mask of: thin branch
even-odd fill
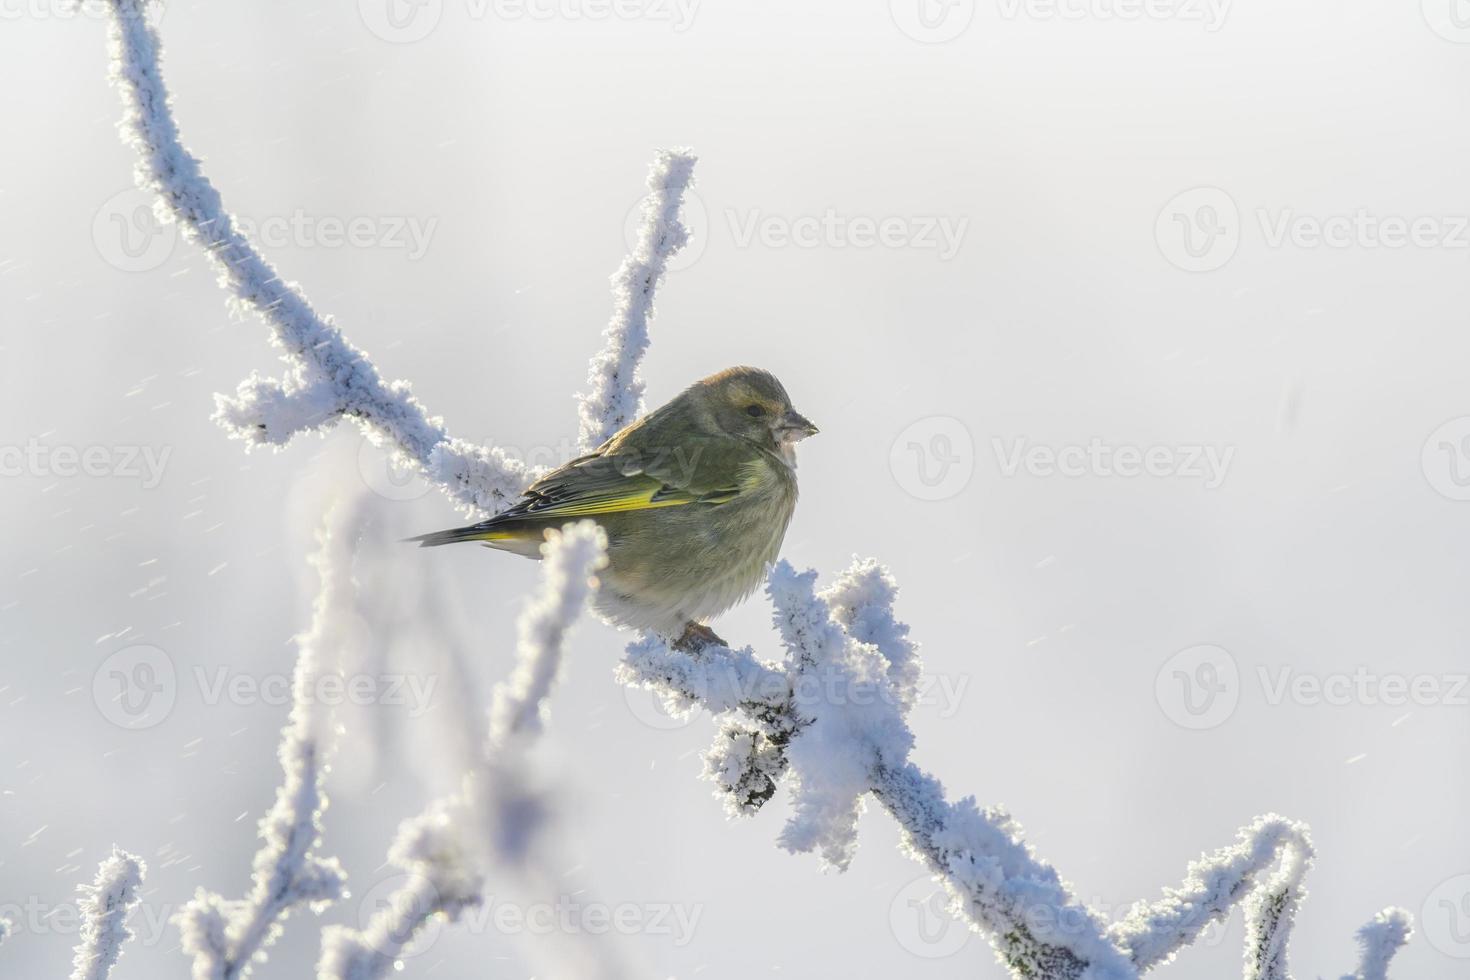
[[[638,375],[638,367],[649,345],[648,325],[653,315],[653,295],[665,275],[668,261],[689,242],[689,232],[679,220],[683,197],[691,182],[696,157],[687,150],[658,151],[646,182],[651,192],[643,203],[639,237],[634,249],[613,276],[614,312],[604,335],[605,347],[590,360],[588,380],[589,390],[579,398],[580,440],[581,451],[590,451],[643,414],[644,384]]]
[[[248,975],[252,965],[282,933],[285,919],[296,906],[306,905],[318,911],[342,896],[347,878],[336,859],[318,857],[311,852],[320,844],[322,817],[328,803],[324,790],[326,758],[331,754],[330,720],[317,697],[319,679],[328,671],[340,671],[342,639],[350,634],[354,608],[350,583],[353,546],[362,523],[362,514],[356,509],[335,508],[318,534],[318,550],[311,560],[321,580],[309,632],[297,638],[298,655],[293,676],[293,706],[278,749],[284,777],[272,809],[261,819],[258,832],[263,844],[255,856],[251,891],[243,901],[233,902],[202,890],[177,915],[183,949],[193,958],[193,980],[233,980]]]
[[[496,688],[490,720],[492,750],[508,747],[514,738],[540,735],[552,685],[560,672],[566,631],[597,585],[592,575],[606,564],[606,537],[595,524],[585,522],[570,527],[542,545],[543,563],[543,586],[541,594],[525,611],[519,619],[519,658],[510,679]]]
[[[1400,948],[1407,943],[1413,932],[1411,914],[1400,908],[1391,907],[1377,914],[1374,919],[1358,930],[1357,939],[1361,950],[1358,971],[1342,980],[1387,980],[1390,961]]]
[[[110,856],[100,864],[93,884],[82,886],[80,942],[74,951],[72,980],[107,980],[122,953],[122,947],[134,934],[126,927],[125,920],[139,899],[139,892],[146,874],[146,864],[139,858],[114,846]]]
[[[254,374],[240,385],[233,397],[217,396],[216,420],[232,435],[251,446],[282,446],[299,432],[323,430],[342,417],[351,417],[374,442],[389,449],[397,461],[420,472],[466,512],[496,511],[514,501],[535,473],[500,449],[484,449],[450,438],[440,418],[430,416],[405,381],[386,382],[363,352],[350,344],[331,320],[315,311],[298,285],[286,282],[241,231],[195,158],[182,145],[159,64],[160,46],[155,27],[144,17],[144,0],[111,0],[111,76],[123,97],[125,111],[120,130],[139,156],[135,173],[139,186],[159,193],[160,218],[178,222],[186,239],[201,245],[238,308],[252,310],[267,323],[289,369],[283,381]]]
[[[487,740],[485,756],[465,779],[460,793],[434,802],[421,815],[404,822],[390,849],[388,861],[408,874],[408,879],[361,930],[336,925],[325,929],[317,974],[318,980],[378,980],[387,975],[430,920],[439,917],[453,921],[481,902],[483,882],[493,864],[520,865],[543,818],[540,803],[527,789],[521,761],[539,733],[540,710],[560,665],[565,635],[595,587],[594,572],[605,564],[606,538],[596,525],[585,521],[550,534],[543,547],[542,591],[521,616],[518,662],[513,679],[498,690],[492,724],[496,734]]]

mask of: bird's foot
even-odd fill
[[[690,621],[686,625],[682,634],[673,641],[673,648],[692,653],[698,653],[707,648],[713,646],[727,647],[729,645],[709,627],[701,623]]]

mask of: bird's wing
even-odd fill
[[[681,445],[665,451],[609,444],[592,454],[573,460],[528,488],[525,501],[500,516],[506,518],[562,519],[693,504],[716,505],[735,499],[748,483],[738,475],[742,465],[754,451],[727,444],[738,440],[714,439],[686,439]]]

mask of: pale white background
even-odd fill
[[[187,141],[240,215],[434,220],[428,251],[333,246],[308,233],[269,252],[391,377],[405,377],[458,434],[532,450],[572,436],[576,392],[610,306],[607,287],[653,146],[696,147],[703,239],[663,289],[646,373],[655,402],[709,371],[740,362],[772,368],[824,432],[802,448],[802,497],[785,556],[833,575],[857,552],[889,563],[930,672],[963,695],[916,710],[917,760],[959,794],[1007,807],[1082,896],[1112,913],[1179,880],[1188,861],[1269,810],[1310,822],[1320,852],[1292,947],[1298,976],[1336,976],[1352,968],[1352,930],[1388,903],[1429,916],[1395,968],[1400,978],[1458,978],[1470,959],[1470,845],[1470,710],[1459,704],[1271,703],[1261,675],[1369,672],[1445,684],[1465,671],[1470,504],[1454,500],[1468,424],[1440,425],[1470,415],[1470,249],[1454,218],[1470,213],[1470,36],[1433,3],[1237,3],[1216,23],[1205,6],[1159,5],[1139,19],[1108,17],[1112,5],[933,4],[938,45],[905,2],[704,2],[683,31],[663,18],[527,17],[455,0],[419,10],[438,21],[413,44],[382,39],[383,0],[303,4],[174,2],[163,18],[169,80]],[[113,213],[128,217],[132,153],[118,142],[100,18],[64,18],[45,0],[1,3],[0,444],[169,450],[160,485],[38,470],[0,479],[0,904],[41,909],[0,952],[5,977],[63,977],[75,937],[67,905],[114,841],[151,862],[144,912],[157,920],[203,885],[234,896],[244,891],[256,817],[272,798],[281,705],[204,702],[195,668],[258,679],[288,671],[312,587],[303,563],[324,486],[383,485],[383,468],[350,431],[249,457],[210,422],[211,394],[275,363],[259,323],[232,321],[201,255],[180,241],[125,272]],[[728,824],[696,771],[711,727],[651,728],[610,677],[626,638],[590,622],[576,633],[543,765],[564,789],[567,891],[642,906],[676,903],[700,916],[691,941],[645,932],[616,943],[645,977],[1002,977],[984,941],[959,937],[908,903],[928,893],[881,811],[864,818],[860,856],[843,877],[774,848],[785,799],[755,820]],[[350,716],[325,841],[352,873],[354,896],[322,921],[356,921],[396,824],[451,782],[401,708]],[[404,552],[406,577],[446,568],[474,629],[477,698],[507,671],[520,599],[536,581],[533,564],[476,550]],[[1023,438],[1044,446],[1211,446],[1234,449],[1220,487],[1189,477],[1005,474],[993,444]],[[787,223],[832,211],[842,218],[967,221],[958,254],[833,240],[808,248],[737,236],[753,215]],[[164,649],[182,679],[171,714],[143,732],[119,729],[92,700],[93,673],[134,642]],[[452,928],[404,966],[404,977],[530,976],[534,937]],[[1440,227],[1434,246],[1270,244],[1282,213],[1319,221],[1361,210]],[[1207,643],[1235,661],[1234,710],[1203,731],[1182,728],[1169,658]],[[175,931],[156,928],[128,948],[117,979],[185,977]],[[1160,976],[1238,976],[1239,914],[1213,944],[1189,950]],[[305,976],[320,923],[299,915],[259,977]],[[715,624],[727,637],[776,652],[760,596]],[[1176,213],[1203,229],[1223,199],[1209,271],[1190,272]],[[455,517],[433,494],[391,508],[405,529],[434,530]],[[938,495],[919,479],[949,461]]]

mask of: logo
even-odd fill
[[[417,470],[399,465],[389,452],[378,448],[366,437],[362,437],[357,457],[357,462],[359,474],[368,488],[381,497],[394,501],[405,501],[419,499],[429,492],[430,484]]]
[[[636,719],[651,729],[660,730],[675,730],[685,728],[693,722],[698,712],[690,710],[680,714],[671,711],[664,697],[652,689],[628,685],[623,685],[623,696],[628,709]]]
[[[890,469],[896,481],[907,492],[919,500],[938,501],[954,497],[964,490],[973,475],[975,456],[974,442],[968,429],[960,419],[944,416],[932,416],[918,420],[900,433],[890,448]]]
[[[111,266],[125,272],[146,272],[160,267],[172,254],[178,236],[177,225],[159,220],[153,206],[154,195],[137,188],[130,188],[111,197],[98,208],[92,225],[92,238],[99,255]]]
[[[436,28],[443,14],[443,0],[358,0],[359,14],[364,24],[372,34],[389,43],[411,43],[424,39]]]
[[[951,956],[960,951],[970,939],[970,930],[949,911],[950,900],[943,888],[928,877],[921,877],[911,882],[896,895],[890,906],[890,926],[894,936],[905,950],[920,958],[935,959]]]
[[[890,12],[895,25],[906,35],[917,42],[932,44],[943,43],[954,39],[966,31],[973,20],[976,10],[976,0],[889,0]]]
[[[444,916],[434,914],[438,903],[438,892],[434,885],[423,876],[402,874],[380,881],[365,893],[358,906],[359,931],[378,953],[399,960],[418,955],[428,950],[438,939],[444,928]],[[372,921],[380,915],[386,915],[398,927],[398,931],[378,929]],[[416,935],[412,932],[415,925],[419,926]]]
[[[176,703],[178,690],[177,676],[173,662],[163,650],[147,645],[135,645],[120,650],[107,657],[94,673],[92,687],[94,703],[105,718],[120,727],[128,729],[144,729],[156,726],[167,718]]]
[[[1470,43],[1470,0],[1421,0],[1421,10],[1426,22],[1432,30],[1442,38],[1455,43]]]
[[[708,242],[709,232],[708,213],[701,199],[691,190],[686,188],[683,195],[679,218],[689,233],[688,240],[680,251],[667,261],[667,270],[671,272],[689,268],[701,257]],[[650,192],[633,205],[627,213],[624,222],[624,240],[627,251],[632,255],[638,244],[644,222],[644,209],[656,199],[654,193]]]
[[[1179,268],[1191,272],[1207,272],[1222,268],[1234,255],[1240,242],[1241,226],[1238,208],[1229,194],[1216,187],[1199,187],[1184,192],[1171,199],[1160,212],[1156,220],[1155,235],[1159,250],[1169,262]]]
[[[1229,719],[1238,704],[1241,686],[1237,664],[1229,652],[1218,646],[1200,645],[1179,651],[1163,664],[1156,676],[1155,694],[1158,704],[1168,718],[1181,727],[1193,730],[1203,730],[1217,727]]]
[[[1470,874],[1462,874],[1444,881],[1431,892],[1421,910],[1420,923],[1429,942],[1435,949],[1447,956],[1462,959],[1470,958]]]
[[[1425,442],[1421,454],[1421,467],[1427,481],[1436,492],[1449,499],[1459,501],[1470,500],[1470,416],[1463,416],[1446,422],[1434,431]]]

